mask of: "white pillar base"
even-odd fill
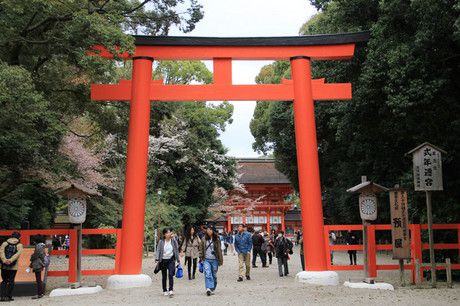
[[[389,290],[394,291],[394,287],[390,284],[386,283],[377,283],[371,284],[363,282],[355,283],[347,281],[345,283],[344,281],[344,286],[352,288],[363,289],[372,289]]]
[[[338,274],[334,271],[303,271],[298,273],[297,272],[296,278],[299,282],[316,285],[324,285],[335,286],[339,285],[339,278]]]
[[[148,287],[152,285],[152,280],[149,275],[141,274],[137,274],[135,275],[112,275],[107,279],[107,283],[106,288],[109,289],[120,289],[140,287]]]
[[[96,286],[94,287],[80,287],[75,289],[67,288],[61,288],[53,289],[50,294],[49,296],[51,297],[66,296],[75,295],[92,294],[100,292],[103,290],[101,286]]]

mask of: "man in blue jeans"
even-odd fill
[[[238,232],[235,236],[234,246],[237,253],[238,253],[239,267],[239,277],[237,281],[239,282],[243,281],[243,265],[247,266],[246,267],[246,271],[245,275],[247,280],[250,280],[250,257],[252,246],[252,241],[251,234],[245,230],[245,225],[241,224],[238,227]]]

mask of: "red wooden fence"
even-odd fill
[[[49,229],[47,230],[18,230],[21,234],[21,240],[24,245],[30,245],[30,237],[36,235],[52,236],[53,235],[69,235],[70,241],[70,249],[52,251],[52,255],[69,255],[69,261],[68,270],[52,270],[48,272],[48,276],[67,276],[69,284],[76,281],[76,252],[77,234],[75,229]],[[110,275],[118,273],[120,248],[121,244],[121,229],[111,228],[107,229],[82,229],[82,235],[96,235],[107,234],[116,235],[116,249],[83,249],[83,255],[115,255],[115,267],[111,269],[87,270],[82,270],[82,275]],[[368,226],[368,242],[369,240],[368,252],[369,272],[371,277],[377,277],[377,270],[398,270],[399,266],[397,262],[394,264],[377,264],[377,251],[388,250],[392,250],[392,244],[376,244],[376,231],[391,231],[391,225],[383,224],[385,225],[372,225]],[[326,255],[329,270],[363,270],[363,265],[331,265],[330,260],[330,251],[363,250],[363,245],[329,245],[329,240],[328,236],[330,231],[362,231],[362,225],[326,225],[324,228],[324,238],[326,242]],[[422,250],[427,250],[429,247],[427,243],[422,243],[421,234],[423,230],[427,230],[427,224],[410,224],[411,242],[411,253],[412,259],[410,263],[405,265],[405,269],[412,271],[412,283],[415,283],[415,258],[422,264]],[[433,224],[433,230],[457,230],[457,243],[435,243],[435,249],[440,250],[451,249],[458,250],[460,255],[460,224]],[[0,230],[0,236],[9,236],[14,230]],[[460,263],[453,263],[451,269],[460,270]],[[420,270],[429,270],[430,266],[421,266]],[[444,269],[444,267],[440,266],[436,269]]]
[[[74,283],[76,281],[77,233],[75,229],[47,229],[45,230],[18,230],[21,234],[21,241],[25,246],[30,245],[30,237],[36,235],[50,236],[57,235],[69,235],[70,242],[70,246],[69,250],[53,250],[51,254],[54,255],[68,255],[69,259],[68,270],[52,270],[48,271],[48,276],[66,276],[69,283]],[[94,235],[109,234],[116,235],[116,249],[82,249],[82,255],[115,255],[115,265],[114,269],[82,270],[81,273],[83,276],[88,275],[109,275],[116,274],[118,270],[119,249],[121,244],[121,229],[112,228],[104,229],[82,229],[82,235]],[[15,230],[0,230],[0,236],[9,236]]]
[[[392,250],[392,244],[377,244],[375,236],[376,231],[391,231],[391,225],[388,224],[368,225],[368,260],[370,277],[377,277],[377,270],[399,270],[399,265],[395,259],[395,264],[377,264],[377,251],[388,250]],[[331,251],[363,250],[363,245],[329,245],[329,231],[345,231],[349,230],[356,231],[362,231],[362,225],[326,225],[324,228],[324,237],[326,241],[326,255],[328,259],[328,270],[363,270],[363,265],[331,265],[330,256]],[[428,243],[422,243],[422,230],[428,230],[427,224],[410,224],[409,228],[411,236],[411,259],[410,263],[404,265],[404,269],[411,270],[411,282],[415,283],[416,268],[415,267],[415,258],[422,264],[422,251],[430,249]],[[457,243],[434,243],[435,250],[442,250],[451,249],[458,250],[460,255],[460,224],[433,224],[433,230],[457,230]],[[453,270],[460,270],[460,263],[455,263],[451,265]],[[431,269],[430,267],[421,265],[420,272]],[[442,266],[438,266],[437,270],[446,269]]]

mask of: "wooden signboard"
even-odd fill
[[[411,258],[410,253],[410,247],[409,226],[408,215],[407,192],[402,189],[392,189],[389,194],[390,198],[390,203],[392,234],[393,255],[393,259],[407,259]]]
[[[408,153],[413,153],[413,163],[414,181],[415,191],[438,191],[443,190],[442,167],[441,150],[428,143],[425,143]]]

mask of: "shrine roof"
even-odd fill
[[[291,184],[288,178],[283,174],[276,169],[273,159],[265,159],[254,158],[250,159],[237,159],[238,168],[237,171],[241,176],[238,181],[243,184]]]
[[[354,43],[358,45],[364,45],[369,39],[370,34],[366,32],[341,33],[337,34],[304,35],[298,36],[266,37],[202,37],[180,36],[150,36],[134,35],[136,46],[302,46],[325,45],[333,45]]]

